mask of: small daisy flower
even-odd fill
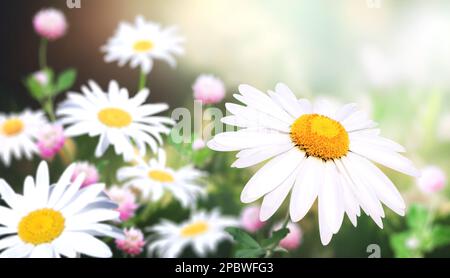
[[[150,254],[155,253],[160,257],[167,258],[171,258],[178,257],[186,246],[191,245],[194,251],[198,256],[202,257],[206,256],[208,252],[214,252],[221,241],[231,239],[225,228],[238,225],[238,221],[234,218],[222,216],[216,209],[209,213],[202,211],[193,214],[190,219],[180,224],[177,224],[164,219],[161,223],[149,228],[148,230],[155,233],[155,239],[150,242],[148,249]]]
[[[280,241],[279,246],[287,250],[294,250],[298,248],[300,246],[302,238],[302,231],[299,226],[295,223],[289,222],[287,226],[288,230],[289,228],[289,233]],[[280,229],[282,225],[283,224],[279,223],[272,229],[275,231]]]
[[[99,173],[97,169],[93,164],[86,162],[79,162],[74,164],[76,165],[75,166],[73,174],[71,178],[71,181],[75,181],[80,175],[84,175],[85,178],[81,186],[83,188],[90,185],[97,183],[100,179],[100,177]]]
[[[173,55],[180,55],[185,52],[181,44],[185,40],[176,34],[176,28],[172,27],[163,29],[159,24],[145,20],[142,16],[137,16],[134,25],[126,22],[122,22],[113,37],[108,41],[106,45],[102,47],[102,51],[106,53],[105,58],[105,62],[109,62],[118,61],[120,67],[129,62],[132,68],[140,67],[141,71],[148,74],[152,69],[154,59],[164,60],[172,67],[176,66],[176,61]]]
[[[24,184],[23,195],[17,194],[4,180],[0,178],[0,193],[7,206],[0,206],[1,215],[0,220],[0,236],[0,250],[4,250],[0,255],[2,257],[32,257],[57,258],[62,256],[71,258],[77,257],[79,253],[94,257],[112,257],[110,247],[94,236],[106,236],[116,238],[122,238],[123,232],[114,227],[100,222],[118,219],[119,213],[115,210],[116,206],[103,194],[104,184],[93,185],[85,189],[80,190],[84,176],[80,176],[75,182],[69,181],[74,169],[74,165],[69,166],[54,185],[50,185],[48,167],[46,161],[40,163],[35,179],[29,175],[25,180]]]
[[[251,205],[253,206],[249,206],[245,207],[241,214],[240,223],[241,221],[241,226],[247,231],[253,233],[257,232],[257,231],[263,227],[264,227],[265,223],[260,220],[260,207],[255,205]]]
[[[118,204],[117,210],[120,214],[120,221],[126,221],[135,215],[135,212],[139,206],[136,202],[136,198],[134,193],[128,188],[124,188],[114,185],[107,190],[107,193],[111,200]]]
[[[68,126],[65,132],[66,136],[72,137],[87,134],[91,137],[99,136],[99,142],[95,151],[96,157],[101,157],[107,149],[109,145],[113,145],[116,153],[122,155],[126,161],[132,160],[135,156],[135,145],[138,147],[140,156],[145,156],[147,145],[156,153],[158,144],[162,144],[162,139],[161,134],[168,134],[171,130],[164,125],[173,125],[174,121],[169,118],[154,115],[168,109],[168,105],[163,103],[157,104],[144,104],[149,94],[149,89],[140,90],[134,97],[129,97],[127,89],[119,87],[116,81],[110,81],[108,92],[104,92],[95,82],[89,81],[90,88],[83,86],[82,89],[84,95],[73,93],[69,93],[68,99],[61,105],[57,111],[57,115],[61,117],[60,122]]]
[[[163,195],[165,191],[169,192],[180,202],[183,207],[187,207],[194,204],[198,198],[206,194],[206,189],[197,184],[197,180],[204,174],[190,166],[186,166],[176,170],[166,167],[166,154],[164,150],[160,148],[157,159],[152,159],[146,164],[142,162],[134,166],[120,168],[117,176],[119,181],[125,181],[124,186],[134,188],[140,191],[144,199],[151,198],[152,201],[158,201]]]
[[[225,96],[225,87],[222,81],[218,78],[211,75],[204,75],[206,74],[198,76],[192,88],[194,93],[194,99],[200,101],[204,104],[215,104],[221,102]]]
[[[285,84],[278,84],[274,90],[266,94],[248,85],[239,86],[239,94],[233,95],[245,105],[227,103],[226,107],[232,115],[221,119],[224,123],[243,128],[235,132],[225,132],[217,135],[207,144],[211,149],[219,151],[239,151],[237,159],[232,166],[239,168],[249,167],[268,160],[266,164],[255,173],[245,186],[241,194],[241,202],[250,203],[263,197],[260,217],[263,222],[272,216],[291,192],[289,207],[291,221],[296,222],[303,218],[318,198],[318,203],[320,236],[323,245],[327,245],[340,228],[345,212],[355,227],[361,209],[367,214],[382,228],[382,219],[385,215],[381,202],[400,215],[405,214],[405,204],[403,198],[388,177],[370,161],[375,162],[410,176],[418,176],[419,172],[408,159],[401,155],[405,150],[402,146],[379,135],[380,131],[374,127],[377,125],[352,103],[335,110],[327,102],[319,102],[312,104],[307,99],[298,99]]]
[[[14,114],[6,115],[0,112],[0,153],[1,159],[6,166],[10,165],[13,156],[17,159],[21,159],[23,155],[28,159],[32,158],[33,154],[38,153],[38,148],[35,141],[40,129],[47,123],[44,113],[40,111],[34,112],[26,110],[19,114]]]
[[[141,254],[143,250],[143,248],[145,244],[145,240],[143,234],[140,229],[131,228],[129,229],[124,229],[124,233],[125,237],[124,239],[116,239],[115,243],[116,243],[117,248],[121,250],[125,253],[133,256]]]
[[[52,159],[63,147],[65,142],[65,138],[63,129],[61,126],[48,124],[43,127],[38,133],[37,138],[37,145],[39,150],[39,154],[41,158],[46,159]]]
[[[417,184],[420,189],[425,193],[429,194],[431,193],[435,193],[440,191],[445,187],[446,181],[446,175],[444,171],[440,168],[436,166],[428,166],[422,170],[421,175],[417,180]]]
[[[35,30],[40,36],[49,40],[55,40],[60,38],[65,35],[67,28],[67,24],[66,19],[64,15],[60,10],[52,8],[47,8],[49,9],[44,9],[40,11],[34,16],[33,21],[33,25]]]

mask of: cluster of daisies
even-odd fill
[[[200,181],[206,174],[190,165],[175,170],[166,164],[166,154],[162,146],[164,141],[163,136],[168,134],[175,123],[171,118],[159,115],[169,108],[166,103],[148,103],[149,90],[142,85],[133,97],[113,79],[106,90],[93,81],[88,81],[86,86],[81,86],[81,92],[68,92],[66,100],[59,104],[55,112],[46,110],[48,119],[43,111],[28,111],[0,116],[0,155],[4,166],[9,167],[13,159],[19,160],[24,157],[30,159],[36,154],[44,160],[39,165],[35,179],[31,175],[25,178],[22,195],[16,193],[5,180],[0,179],[0,194],[5,206],[0,206],[0,257],[78,257],[82,255],[97,257],[112,257],[112,250],[99,237],[115,238],[116,248],[128,255],[140,255],[147,244],[149,255],[175,257],[180,255],[184,247],[191,244],[197,254],[204,255],[214,250],[219,242],[229,237],[224,228],[239,225],[235,218],[223,216],[216,210],[209,212],[197,210],[196,205],[198,199],[206,196],[206,189]],[[133,67],[139,67],[144,76],[151,71],[154,59],[162,59],[175,66],[174,55],[183,54],[182,39],[177,36],[174,28],[163,28],[138,16],[134,24],[121,23],[116,34],[102,49],[106,52],[105,61],[118,61],[120,66],[127,62]],[[71,163],[55,184],[49,180],[48,161],[53,163],[55,156],[60,155],[64,162],[71,161],[70,144],[74,144],[73,138],[84,135],[98,139],[94,155],[100,160],[110,146],[124,164],[114,175],[119,184],[106,186],[101,180],[101,175],[95,165],[85,161]],[[166,220],[147,229],[152,237],[151,241],[146,240],[142,231],[135,227],[123,225],[133,218],[140,207],[154,204],[168,194],[183,207],[191,210],[191,217],[179,224]],[[67,29],[66,19],[62,13],[54,8],[38,12],[33,21],[36,32],[46,41],[52,41],[63,36]],[[31,76],[41,86],[49,85],[50,77],[46,67]],[[206,77],[208,81],[200,83],[198,91],[204,91],[211,77]],[[225,93],[222,85],[222,97]]]
[[[169,134],[175,123],[171,118],[160,115],[169,108],[166,103],[148,103],[149,91],[145,86],[146,75],[151,71],[155,60],[163,60],[174,67],[175,56],[183,54],[182,39],[176,33],[176,28],[163,28],[138,16],[134,23],[121,23],[115,35],[103,47],[106,62],[117,62],[121,66],[129,63],[132,68],[139,68],[141,75],[138,91],[131,96],[128,91],[113,80],[105,90],[93,80],[81,87],[81,92],[70,92],[53,114],[51,106],[45,106],[49,119],[40,111],[26,111],[16,114],[0,115],[0,153],[3,164],[9,166],[12,159],[31,158],[36,154],[50,162],[57,154],[70,162],[75,159],[69,153],[75,137],[86,135],[98,139],[94,154],[97,159],[102,159],[109,148],[124,162],[114,175],[118,184],[104,184],[96,167],[88,162],[79,162],[69,165],[55,184],[50,182],[47,162],[40,162],[35,179],[29,175],[25,180],[22,195],[15,193],[6,181],[0,179],[0,193],[5,205],[0,207],[0,255],[4,257],[77,257],[81,255],[100,257],[112,257],[112,250],[99,237],[115,238],[116,247],[128,255],[139,255],[147,245],[149,256],[178,257],[188,245],[198,256],[205,256],[216,249],[219,242],[231,238],[225,231],[225,227],[240,226],[251,233],[260,230],[289,197],[288,221],[276,225],[273,229],[288,228],[290,233],[278,243],[285,249],[295,249],[300,245],[301,231],[296,223],[306,215],[317,199],[320,237],[323,245],[327,245],[339,230],[346,214],[355,227],[362,211],[371,217],[379,227],[383,227],[384,205],[400,215],[405,214],[405,204],[401,195],[389,178],[375,166],[374,162],[410,176],[419,176],[411,161],[401,154],[406,151],[402,146],[381,136],[376,124],[353,103],[337,108],[325,102],[312,103],[305,99],[299,99],[285,84],[278,84],[273,91],[266,93],[248,85],[239,85],[239,93],[233,95],[241,104],[226,103],[230,115],[220,119],[239,130],[217,134],[206,144],[210,149],[218,151],[238,151],[232,167],[247,168],[266,162],[250,179],[242,190],[241,199],[242,203],[252,203],[262,198],[261,206],[253,205],[244,210],[240,222],[234,217],[222,216],[217,209],[208,212],[197,208],[198,200],[207,196],[207,191],[202,181],[207,174],[189,165],[175,169],[168,166],[163,137]],[[123,225],[132,221],[143,206],[145,211],[168,195],[191,212],[191,217],[180,223],[164,220],[147,228],[148,238],[136,227]],[[35,30],[44,40],[52,41],[64,35],[68,25],[61,11],[50,9],[38,13],[34,19]],[[225,96],[224,84],[212,75],[201,75],[193,85],[194,97],[206,104],[219,103]],[[45,69],[32,75],[36,82],[45,85],[49,78]],[[205,148],[205,143],[194,142],[195,148]]]

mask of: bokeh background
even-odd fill
[[[284,82],[300,97],[325,98],[337,103],[357,102],[379,122],[383,135],[405,145],[409,156],[420,169],[430,165],[437,165],[449,175],[450,135],[450,1],[392,0],[295,1],[243,0],[191,0],[187,1],[167,0],[162,1],[138,0],[81,0],[81,9],[67,9],[65,1],[27,0],[11,0],[0,3],[0,30],[2,39],[0,45],[0,112],[20,111],[26,107],[38,108],[22,83],[24,77],[38,69],[37,55],[39,39],[33,30],[31,21],[34,14],[43,7],[57,7],[66,14],[70,27],[65,37],[49,45],[48,63],[57,71],[72,67],[77,69],[78,75],[73,91],[77,91],[88,79],[94,79],[104,88],[112,78],[133,92],[137,89],[138,71],[105,63],[100,48],[113,33],[120,21],[133,21],[136,15],[142,14],[148,19],[166,25],[176,25],[185,39],[186,54],[179,59],[175,70],[164,63],[157,62],[149,78],[152,102],[167,102],[173,108],[183,106],[192,108],[192,84],[199,73],[212,73],[223,80],[227,88],[228,100],[242,82],[264,90],[273,88],[277,82]],[[382,256],[388,257],[398,255],[392,241],[393,236],[409,229],[404,219],[388,212],[384,230],[379,230],[366,215],[361,217],[357,228],[353,228],[347,219],[328,247],[322,247],[318,238],[316,217],[314,213],[300,223],[304,234],[303,245],[290,256],[301,257],[368,257],[366,247],[373,243],[381,246]],[[231,164],[231,155],[214,158],[220,162],[205,166],[213,175],[209,182],[215,188],[206,206],[219,206],[227,213],[238,214],[242,206],[237,196],[253,171],[227,170],[231,174],[225,179],[220,176],[220,171]],[[433,212],[433,223],[450,224],[450,207],[448,186],[442,191],[433,195],[421,193],[414,180],[384,169],[397,184],[409,206],[419,204]],[[0,165],[1,177],[21,185],[24,175],[34,173],[34,162],[16,162],[8,169]],[[450,248],[447,243],[420,254],[426,256],[450,256]],[[182,219],[184,215],[172,217],[175,207],[160,212],[162,216]],[[228,256],[230,246],[224,246],[217,256]]]

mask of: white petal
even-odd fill
[[[309,210],[313,204],[318,194],[320,185],[320,178],[323,173],[323,162],[316,158],[312,157],[308,157],[302,165],[298,175],[291,194],[290,207],[289,206],[291,219],[293,222],[297,222],[301,220],[306,214]]]
[[[88,234],[84,233],[71,232],[67,232],[67,239],[73,243],[72,247],[78,252],[93,257],[108,258],[112,256],[112,253],[109,247],[103,242]]]
[[[268,162],[254,174],[252,178],[248,181],[241,194],[241,201],[245,203],[253,202],[274,189],[282,183],[299,165],[304,158],[304,153],[294,147],[293,149],[274,158]]]
[[[282,184],[266,195],[263,200],[260,211],[260,220],[265,221],[269,219],[277,210],[281,205],[287,196],[293,185],[301,167],[299,164],[299,167],[294,171],[292,173]]]

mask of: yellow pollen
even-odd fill
[[[192,224],[188,225],[181,230],[181,236],[186,237],[194,237],[198,235],[202,234],[208,231],[208,227],[209,228],[207,223],[203,221],[199,221]]]
[[[343,126],[337,121],[325,116],[316,114],[305,114],[298,118],[291,127],[290,137],[297,147],[306,152],[307,156],[313,156],[325,160],[337,159],[346,155],[349,149],[349,137],[347,132]]]
[[[18,134],[23,130],[24,126],[24,124],[22,120],[17,118],[13,118],[8,120],[7,120],[3,123],[2,128],[3,133],[8,136],[13,136]]]
[[[170,183],[174,182],[174,177],[169,173],[165,171],[161,170],[152,170],[148,172],[148,177],[156,181],[166,183]]]
[[[146,52],[152,49],[154,45],[152,41],[148,40],[140,40],[136,42],[135,42],[133,46],[133,49],[137,52]]]
[[[49,243],[59,237],[63,231],[65,226],[65,220],[61,213],[52,209],[44,208],[46,209],[41,209],[30,212],[27,216],[23,217],[19,223],[18,228],[18,235],[24,242],[32,244],[37,245],[45,243]]]
[[[98,119],[105,125],[109,127],[116,128],[120,128],[125,127],[131,124],[132,120],[131,116],[128,112],[118,108],[106,108],[101,110],[98,114]]]

